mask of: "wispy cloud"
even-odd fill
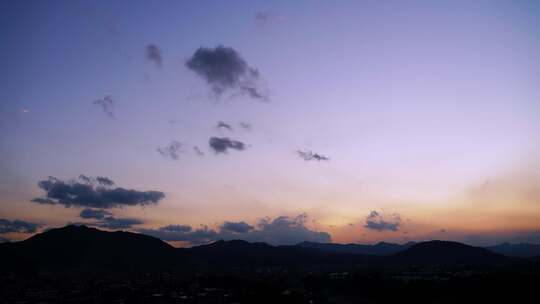
[[[244,122],[240,122],[239,125],[242,129],[247,130],[251,130],[253,126],[251,123]]]
[[[216,128],[221,129],[225,129],[229,131],[232,131],[233,129],[231,125],[222,121],[219,121],[216,127]]]
[[[298,156],[306,161],[316,160],[317,161],[328,161],[330,160],[327,156],[321,155],[323,154],[314,153],[311,151],[304,151],[298,150],[296,151],[298,155]]]
[[[159,154],[164,157],[167,158],[171,159],[176,160],[180,157],[179,156],[183,151],[183,144],[178,141],[172,141],[172,142],[168,144],[169,145],[163,147],[159,147],[156,149]]]
[[[161,67],[163,62],[162,53],[160,49],[155,45],[153,44],[148,44],[146,48],[146,57],[149,61],[154,63],[156,66]]]
[[[113,111],[114,102],[111,95],[107,95],[102,98],[96,100],[92,103],[100,107],[105,114],[112,119],[116,119],[115,115]]]
[[[204,156],[205,154],[198,146],[194,146],[193,149],[196,154],[196,155],[200,156]]]

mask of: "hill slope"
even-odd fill
[[[395,254],[389,257],[389,262],[393,264],[408,265],[490,265],[506,263],[510,260],[506,257],[495,253],[483,248],[475,247],[456,242],[433,240],[435,241],[422,242],[414,245],[404,251]]]
[[[532,244],[524,243],[516,244],[504,243],[502,244],[486,247],[485,248],[493,252],[507,256],[512,257],[520,257],[524,258],[537,256],[540,255],[540,245],[536,244]]]
[[[136,233],[126,232],[108,232],[82,226],[73,225],[47,231],[20,242],[0,244],[0,269],[18,271],[28,270],[49,271],[69,271],[73,270],[90,271],[131,271],[176,270],[188,269],[212,271],[237,268],[252,269],[259,266],[304,267],[311,269],[350,269],[358,267],[384,267],[422,265],[428,266],[433,265],[449,266],[456,265],[486,265],[503,264],[513,260],[483,248],[474,247],[455,242],[437,241],[401,245],[384,243],[373,245],[344,245],[334,244],[302,243],[297,246],[273,246],[263,243],[251,243],[239,240],[227,241],[218,241],[210,244],[188,248],[175,248],[156,238]],[[392,255],[378,256],[357,253],[385,254],[393,250],[403,250]]]
[[[175,248],[156,238],[140,234],[125,232],[107,232],[84,226],[69,225],[65,227],[50,230],[20,242],[2,244],[0,251],[2,263],[7,263],[6,267],[27,267],[39,270],[126,270],[165,268],[175,256]]]
[[[355,244],[347,244],[325,243],[307,242],[303,242],[296,245],[300,247],[316,249],[330,253],[349,254],[376,255],[381,256],[385,256],[393,254],[405,250],[414,244],[414,242],[410,242],[402,245],[398,244],[382,242],[373,245]]]

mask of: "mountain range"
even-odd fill
[[[0,244],[0,268],[9,271],[33,271],[102,270],[106,271],[173,270],[209,270],[267,266],[292,267],[373,267],[427,265],[496,265],[519,262],[525,259],[511,258],[496,252],[512,252],[510,245],[501,246],[491,250],[448,241],[431,241],[416,243],[411,242],[403,245],[380,242],[374,245],[344,244],[328,244],[305,242],[292,246],[274,246],[264,243],[251,243],[239,240],[219,241],[210,244],[186,248],[176,248],[154,237],[130,232],[109,232],[83,226],[70,225],[65,227],[53,229],[33,236],[24,241]]]

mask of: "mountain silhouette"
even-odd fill
[[[374,255],[383,256],[391,255],[404,250],[410,247],[416,243],[413,242],[409,242],[405,244],[397,244],[393,243],[381,242],[372,245],[358,244],[345,244],[327,243],[323,243],[309,242],[305,241],[298,244],[296,246],[307,248],[318,249],[322,251],[331,253],[352,254]]]
[[[347,269],[347,267],[372,267],[430,265],[490,265],[506,263],[512,259],[485,249],[455,242],[441,241],[431,241],[414,244],[408,243],[403,245],[386,243],[379,243],[374,245],[301,243],[296,246],[274,246],[264,243],[252,243],[240,240],[220,241],[190,248],[176,248],[159,239],[142,234],[127,232],[109,232],[83,226],[70,225],[62,228],[52,229],[34,236],[24,241],[0,244],[0,269],[15,271],[135,271],[172,270],[176,271],[201,270],[213,271],[239,268],[251,268],[261,266],[300,267],[324,269]]]
[[[504,243],[492,246],[483,247],[493,252],[501,254],[506,256],[513,257],[520,257],[524,258],[537,256],[540,255],[540,245],[536,244],[521,243],[517,244]]]
[[[490,251],[484,248],[470,246],[458,242],[434,240],[425,242],[418,243],[403,251],[395,254],[389,257],[389,262],[393,264],[410,265],[492,265],[510,262],[509,258],[499,254]]]
[[[174,247],[154,237],[135,233],[118,231],[114,232],[107,232],[84,226],[71,225],[61,228],[52,229],[20,242],[6,243],[0,245],[0,259],[10,267],[23,263],[25,268],[34,268],[38,270],[124,270],[155,269],[167,267],[170,261],[176,258],[176,251]]]

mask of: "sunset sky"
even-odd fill
[[[181,247],[223,239],[242,239],[288,245],[305,240],[343,243],[402,242],[435,239],[455,240],[477,245],[489,245],[505,241],[540,243],[540,1],[58,1],[49,1],[3,1],[0,5],[0,228],[0,240],[21,240],[46,229],[76,222],[112,230],[120,229],[154,235]]]

